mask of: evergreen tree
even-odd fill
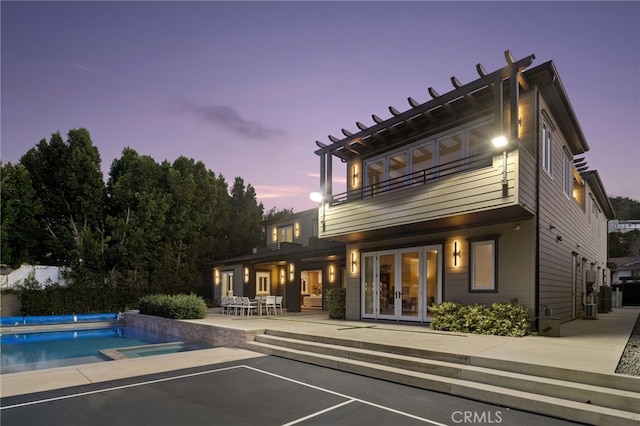
[[[33,187],[30,175],[26,168],[22,164],[13,165],[9,163],[1,166],[1,183],[0,192],[2,213],[1,218],[1,262],[13,267],[17,267],[24,263],[34,263],[38,261],[37,254],[42,236],[37,218],[42,214],[43,207]]]

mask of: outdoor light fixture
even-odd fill
[[[300,226],[298,222],[296,222],[295,225],[295,237],[299,237],[300,235]]]
[[[334,268],[335,267],[331,266],[329,268],[329,280],[330,282],[334,282],[335,277],[335,273]]]
[[[500,148],[505,146],[509,143],[508,142],[505,136],[499,135],[501,136],[496,137],[492,139],[492,144],[495,146],[493,147]]]
[[[220,281],[220,277],[219,270],[216,268],[214,271],[214,280],[216,285],[219,285]]]
[[[309,197],[311,201],[317,202],[319,203],[323,201],[323,195],[319,192],[313,192],[311,193],[310,193]]]
[[[358,183],[358,179],[359,175],[358,173],[358,169],[357,165],[354,165],[352,169],[352,186],[355,187],[356,187]]]
[[[354,273],[357,271],[357,255],[355,251],[354,250],[351,254],[351,272]]]
[[[319,192],[311,192],[309,196],[310,200],[314,201],[315,202],[322,203],[323,210],[322,213],[321,224],[322,228],[322,232],[324,232],[326,228],[325,219],[325,215],[326,203],[324,203],[324,196]]]
[[[497,148],[505,148],[503,152],[503,162],[502,177],[501,184],[504,186],[508,185],[507,174],[507,153],[506,149],[507,145],[508,145],[508,141],[506,137],[502,135],[492,138],[492,144]]]
[[[280,268],[280,284],[284,284],[285,282],[285,271],[283,267],[281,270]]]
[[[277,242],[277,230],[274,226],[272,229],[272,242]]]
[[[247,283],[249,282],[249,269],[250,268],[246,267],[244,269],[244,282]]]
[[[295,264],[291,263],[289,265],[289,280],[292,281],[293,281],[294,277],[294,265]]]
[[[458,259],[461,255],[461,253],[458,249],[458,245],[457,241],[455,242],[454,243],[454,249],[453,254],[454,262],[454,266],[458,266]]]

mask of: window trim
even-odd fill
[[[551,178],[553,175],[553,141],[554,139],[553,135],[554,131],[552,126],[544,120],[542,124],[542,133],[541,162],[542,168]]]
[[[498,284],[498,243],[499,235],[487,236],[467,239],[468,245],[469,260],[468,281],[468,289],[469,293],[498,293],[499,289]],[[474,248],[480,244],[490,244],[492,248],[492,257],[493,255],[492,270],[493,283],[492,287],[476,287],[474,282],[475,280],[475,255]]]
[[[572,160],[565,148],[565,153],[563,167],[563,193],[570,199],[574,198],[573,193],[574,181],[573,177]]]

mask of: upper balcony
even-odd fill
[[[319,236],[345,242],[349,241],[441,231],[462,226],[471,226],[515,220],[531,217],[533,213],[519,203],[521,186],[527,185],[520,176],[529,168],[519,166],[523,155],[530,164],[531,160],[527,151],[517,149],[497,154],[484,153],[440,165],[436,167],[388,179],[337,195],[322,202],[319,208]]]
[[[319,210],[319,237],[343,240],[374,238],[378,235],[418,232],[497,220],[531,215],[518,205],[519,155],[530,155],[522,149],[521,136],[523,120],[529,128],[533,120],[521,111],[520,90],[528,91],[530,87],[522,73],[536,57],[531,55],[516,61],[506,50],[506,66],[488,74],[479,63],[476,68],[480,78],[464,85],[455,77],[450,78],[455,89],[441,96],[431,87],[428,91],[432,99],[422,104],[408,97],[410,109],[404,112],[389,106],[392,117],[386,121],[373,114],[374,125],[369,127],[357,121],[358,133],[352,133],[343,129],[344,139],[329,136],[331,145],[317,142],[320,159],[320,183],[323,201]],[[338,157],[347,168],[347,193],[333,194],[333,159]],[[492,149],[490,140],[503,135],[510,144],[498,150]],[[354,184],[357,175],[362,182]]]

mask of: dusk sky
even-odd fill
[[[456,76],[463,84],[478,78],[474,65],[480,62],[489,73],[505,65],[504,50],[510,49],[516,60],[535,53],[534,66],[553,59],[591,149],[586,155],[590,170],[598,170],[609,196],[624,196],[640,201],[640,2],[92,2],[1,2],[1,160],[13,163],[44,138],[80,127],[87,128],[100,152],[105,181],[112,161],[128,146],[159,161],[173,161],[181,155],[203,162],[208,169],[223,175],[230,184],[237,175],[253,186],[266,210],[275,207],[302,211],[317,206],[307,195],[319,189],[319,158],[314,153],[316,139],[329,144],[328,135],[342,136],[341,128],[357,132],[356,121],[373,126],[372,114],[389,119],[389,105],[405,112],[409,96],[422,103],[431,99],[426,89],[431,86],[442,94],[453,89],[449,77]]]

